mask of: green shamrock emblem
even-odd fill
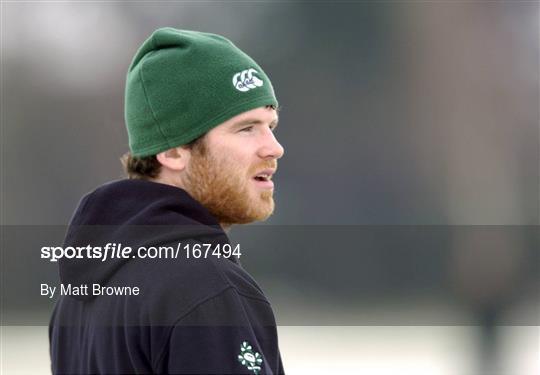
[[[238,360],[241,364],[246,366],[248,370],[253,371],[254,375],[258,375],[261,370],[261,365],[263,361],[262,356],[258,352],[254,352],[251,345],[248,342],[244,341],[241,346],[241,352],[238,356]]]

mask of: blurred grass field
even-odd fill
[[[405,327],[313,326],[278,326],[281,352],[287,374],[307,374],[311,375],[346,374],[392,375],[402,373],[420,375],[480,375],[477,371],[479,353],[477,351],[478,330],[474,327],[458,327],[410,326]],[[2,330],[2,344],[1,373],[6,375],[33,374],[50,374],[50,363],[48,353],[47,326],[4,326]],[[539,349],[540,327],[502,327],[501,332],[504,357],[500,359],[500,368],[493,374],[508,375],[530,375],[539,373],[540,353]]]

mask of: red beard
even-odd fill
[[[189,194],[207,208],[210,212],[222,225],[243,224],[267,219],[272,213],[274,209],[273,190],[268,190],[253,192],[254,188],[249,185],[257,172],[269,168],[275,169],[278,165],[276,160],[262,162],[252,167],[244,174],[240,168],[235,168],[235,164],[225,158],[218,159],[206,149],[204,143],[193,148],[190,163],[186,175],[185,187]]]

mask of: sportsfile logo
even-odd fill
[[[253,74],[259,74],[255,69],[251,68],[235,74],[232,80],[234,87],[238,90],[242,92],[246,92],[250,90],[263,85],[263,81]]]

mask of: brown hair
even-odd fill
[[[130,152],[128,151],[120,158],[124,171],[128,179],[138,179],[147,180],[157,178],[161,170],[161,164],[157,159],[156,155],[152,155],[143,157],[132,156]],[[192,149],[196,147],[202,147],[204,135],[183,146]]]

